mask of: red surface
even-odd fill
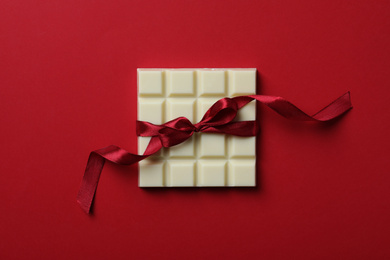
[[[0,258],[5,259],[201,259],[390,259],[389,154],[389,123],[388,119],[390,86],[390,3],[386,1],[74,1],[26,1],[1,1],[0,6],[0,157]],[[226,189],[141,189],[137,187],[137,166],[123,167],[107,164],[99,184],[93,217],[86,215],[79,207],[75,199],[90,151],[111,144],[119,145],[132,152],[136,151],[135,121],[136,117],[136,71],[137,67],[254,67],[259,69],[259,93],[283,96],[310,113],[351,89],[354,109],[340,120],[330,125],[300,123],[285,120],[263,106],[260,110],[262,132],[258,139],[258,188]]]

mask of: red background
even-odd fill
[[[357,259],[390,259],[389,156],[389,135],[390,3],[386,1],[157,1],[59,1],[16,0],[0,2],[0,157],[0,258],[5,259],[130,259]],[[97,193],[93,216],[85,215],[76,202],[76,196],[90,151],[112,144],[136,152],[135,120],[136,116],[136,69],[140,67],[256,67],[259,71],[259,93],[284,96],[307,112],[312,113],[347,91],[351,91],[354,109],[341,119],[327,125],[288,121],[264,106],[259,109],[262,130],[258,138],[258,188],[229,189],[141,189],[137,187],[137,166],[121,167],[108,163],[104,169]]]

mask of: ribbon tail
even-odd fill
[[[323,122],[331,120],[336,118],[340,116],[348,111],[352,108],[350,97],[350,91],[344,94],[332,102],[316,113],[312,116],[309,115],[284,98],[275,96],[255,95],[244,96],[240,96],[233,98],[239,108],[244,106],[253,100],[256,100],[263,104],[267,106],[282,116],[288,119],[303,121],[316,121]]]
[[[351,109],[352,109],[352,106],[350,98],[350,93],[348,90],[348,92],[341,96],[325,107],[312,116],[314,118],[319,121],[327,121],[335,118],[340,116],[345,113]]]
[[[84,173],[83,179],[77,197],[77,201],[80,205],[83,210],[88,214],[91,212],[91,207],[93,202],[100,177],[104,164],[106,160],[122,165],[130,165],[140,161],[150,156],[159,151],[162,147],[161,140],[157,137],[152,137],[143,155],[132,154],[121,148],[113,145],[91,152],[87,164],[86,169]]]
[[[88,160],[85,172],[83,178],[82,183],[77,196],[77,201],[80,205],[84,212],[90,213],[91,207],[93,202],[97,187],[103,167],[106,159],[102,157],[98,154],[94,152],[91,152]]]

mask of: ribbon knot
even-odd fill
[[[200,122],[198,123],[197,123],[193,125],[194,127],[194,132],[207,132],[207,129],[211,126],[206,125],[208,124],[204,124]]]
[[[200,132],[201,130],[201,128],[196,126],[193,127],[195,127],[194,132]]]

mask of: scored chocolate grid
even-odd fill
[[[161,186],[176,186],[175,183],[171,183],[171,178],[169,178],[169,165],[180,162],[175,166],[183,169],[182,165],[193,163],[193,186],[202,186],[201,182],[202,176],[198,176],[199,169],[204,163],[213,162],[217,162],[221,164],[225,163],[224,170],[224,181],[223,186],[230,185],[228,175],[231,169],[242,163],[245,165],[255,164],[255,155],[234,157],[231,153],[232,149],[227,149],[234,144],[233,139],[238,137],[213,134],[196,133],[190,139],[176,147],[172,147],[168,149],[164,149],[160,155],[152,157],[140,163],[140,175],[145,164],[153,164],[160,167],[163,165],[161,169],[163,177]],[[193,71],[193,94],[185,94],[175,95],[170,92],[171,87],[166,84],[170,81],[165,77],[172,71],[163,70],[161,81],[163,88],[162,96],[155,93],[139,94],[139,100],[141,104],[145,97],[150,101],[162,101],[161,122],[152,122],[158,124],[170,120],[179,116],[185,116],[190,119],[193,123],[198,122],[210,106],[218,99],[228,96],[229,75],[227,70],[223,70],[225,81],[223,93],[215,94],[210,94],[206,97],[201,96],[199,84],[200,71]],[[210,137],[213,142],[218,140],[225,145],[225,156],[202,157],[200,153],[201,147],[201,138],[207,139]],[[184,100],[182,99],[193,100],[192,119],[189,115],[178,114],[172,115],[170,105],[174,101]],[[190,145],[191,141],[194,143],[194,156],[172,155],[177,150],[183,151],[182,148]],[[146,146],[145,138],[139,137],[139,142],[140,154]],[[202,102],[208,104],[202,106]],[[142,110],[140,103],[138,108]],[[256,94],[254,93],[242,93],[245,94]],[[139,118],[141,121],[146,119]],[[155,186],[153,185],[144,185],[147,186]],[[231,92],[231,96],[235,96]],[[154,167],[156,171],[158,167]],[[220,182],[219,184],[215,186],[220,186]]]

